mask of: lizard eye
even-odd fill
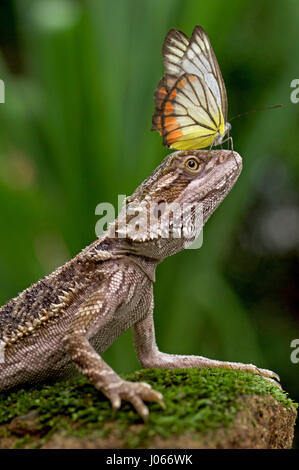
[[[199,167],[199,162],[194,158],[188,158],[190,159],[186,160],[185,165],[189,170],[191,170],[196,171]]]

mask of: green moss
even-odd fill
[[[81,377],[51,385],[46,385],[0,394],[0,424],[9,423],[14,417],[25,415],[33,409],[37,411],[39,417],[38,430],[40,438],[34,439],[37,446],[56,432],[65,429],[67,433],[82,436],[96,429],[97,436],[106,437],[112,429],[117,430],[128,447],[136,447],[154,436],[168,437],[190,431],[196,434],[231,424],[236,413],[242,406],[238,398],[243,395],[271,395],[286,408],[297,407],[286,393],[260,376],[249,373],[219,369],[190,369],[164,370],[148,369],[130,374],[127,379],[133,381],[146,381],[163,394],[166,406],[164,411],[157,403],[149,404],[150,414],[148,423],[144,424],[131,405],[125,402],[118,412],[113,411],[108,400],[91,385],[85,378]],[[18,440],[15,446],[22,447],[28,440],[28,435]],[[109,428],[106,423],[114,423]]]

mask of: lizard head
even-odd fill
[[[167,156],[151,175],[139,186],[131,196],[126,199],[124,228],[126,232],[125,237],[141,253],[145,256],[163,258],[181,250],[192,243],[199,234],[204,224],[226,196],[236,181],[242,169],[242,159],[238,153],[226,150],[216,150],[212,151],[200,150],[177,151]]]

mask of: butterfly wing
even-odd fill
[[[217,60],[207,35],[201,26],[195,26],[190,41],[184,33],[175,29],[170,30],[165,39],[162,50],[165,70],[166,74],[160,81],[155,92],[155,111],[153,118],[152,130],[157,129],[163,137],[164,143],[172,148],[187,148],[185,145],[192,145],[193,138],[193,146],[188,148],[202,148],[209,145],[214,141],[205,131],[213,129],[213,138],[225,132],[225,125],[227,114],[227,96],[224,81]],[[189,120],[187,126],[170,130],[170,118],[175,118],[177,127],[180,123],[186,122],[186,118],[178,114],[174,116],[164,115],[172,104],[178,112],[182,111],[178,104],[171,99],[175,92],[180,96],[180,106],[184,100],[185,112],[187,106],[192,105],[190,112],[196,118],[192,126]],[[186,83],[187,90],[183,90],[178,84],[184,75],[195,75],[199,80],[193,79],[193,93],[196,101],[191,99],[190,88],[192,81],[188,77]],[[208,106],[212,109],[209,120],[208,129],[199,127],[207,121]],[[173,139],[181,133],[180,140],[177,147]],[[189,96],[183,100],[182,94],[188,90]],[[199,132],[197,140],[195,135],[191,138],[191,133]],[[183,137],[190,142],[183,144]],[[203,100],[202,105],[198,102],[198,98]],[[215,130],[215,122],[220,126]],[[209,144],[204,145],[204,143],[211,140]],[[200,88],[196,91],[197,83]],[[193,107],[197,110],[195,114]],[[174,120],[171,125],[174,126]]]
[[[162,134],[162,123],[161,119],[162,113],[162,109],[163,103],[169,92],[171,88],[169,84],[168,83],[167,76],[164,76],[159,82],[156,89],[154,93],[155,111],[152,118],[152,126],[151,130],[158,130],[161,136]]]
[[[199,26],[196,26],[193,31],[190,41],[190,43],[185,52],[181,60],[180,66],[184,74],[185,73],[189,73],[197,75],[203,80],[210,89],[221,107],[225,122],[227,118],[227,96],[224,81],[214,52],[209,39],[203,28]]]
[[[169,31],[163,44],[162,51],[165,71],[167,75],[171,75],[168,79],[168,85],[174,85],[175,79],[185,73],[189,73],[197,75],[205,81],[215,95],[217,100],[221,105],[225,121],[227,117],[227,96],[224,82],[221,71],[219,67],[218,62],[207,34],[201,26],[195,26],[190,41],[184,33],[178,30],[173,29]],[[171,84],[171,78],[173,81]]]
[[[155,111],[152,121],[152,130],[158,130],[161,136],[162,135],[161,122],[161,109],[163,101],[176,82],[178,77],[184,73],[181,68],[181,62],[189,44],[189,39],[184,33],[178,30],[172,29],[168,33],[164,41],[162,48],[163,61],[164,61],[165,76],[160,80],[154,93]]]
[[[168,33],[165,39],[162,47],[162,51],[165,73],[170,76],[177,78],[183,74],[184,72],[181,66],[183,57],[187,50],[189,45],[189,38],[182,32],[178,30],[172,29]]]
[[[171,148],[184,150],[207,147],[214,141],[217,135],[218,131],[224,132],[225,126],[222,111],[213,94],[202,79],[196,75],[190,74],[185,74],[178,78],[175,84],[165,97],[161,105],[160,110],[155,112],[157,128],[163,137],[163,143]]]

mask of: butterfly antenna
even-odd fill
[[[269,106],[253,110],[243,113],[239,114],[235,116],[230,119],[229,118],[229,123],[230,122],[235,119],[252,113],[261,111],[269,109],[279,108],[283,106],[283,104],[276,104],[278,105]]]

